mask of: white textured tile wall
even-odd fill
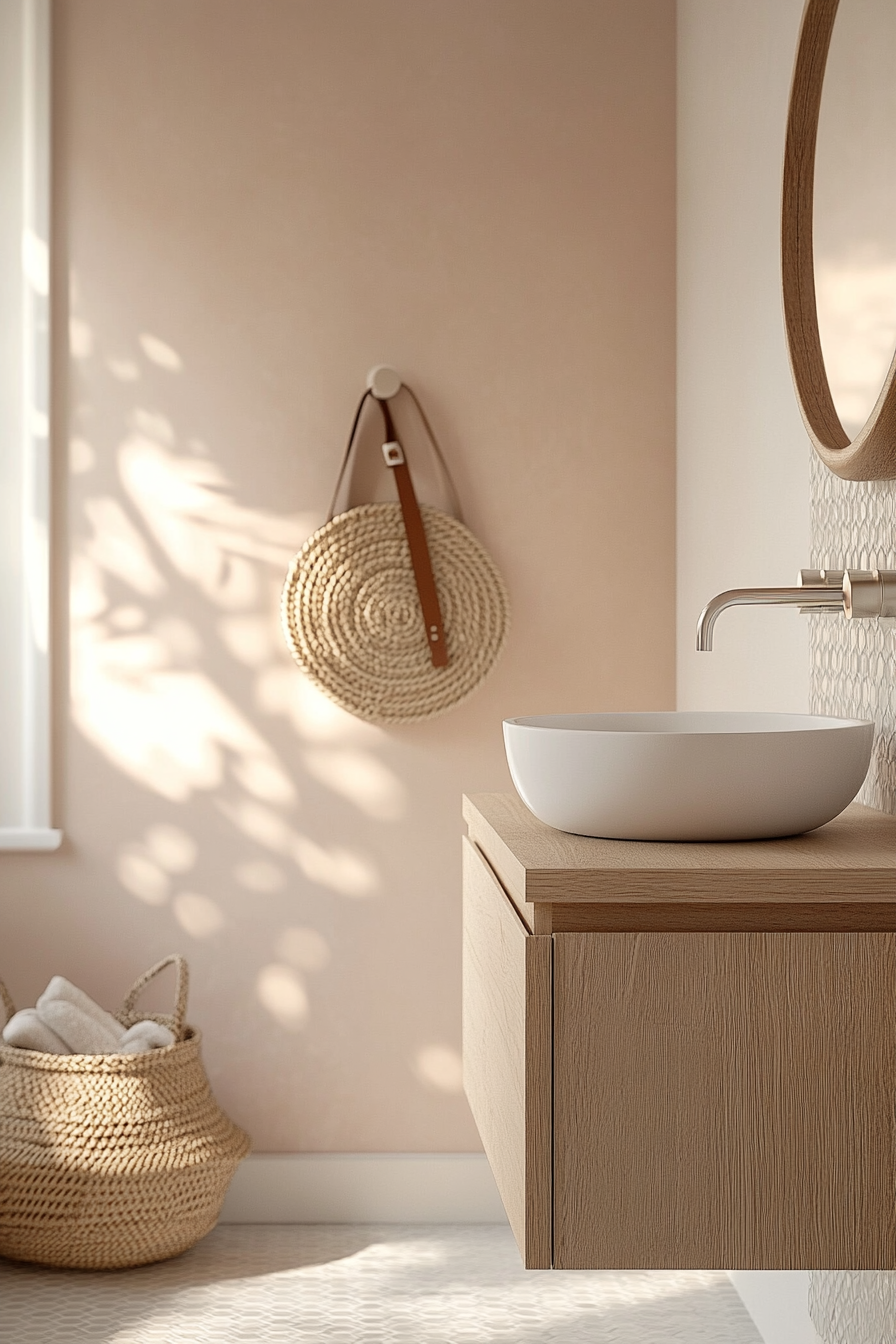
[[[837,1271],[811,1274],[809,1292],[810,1314],[825,1344],[886,1344],[894,1339],[894,1322],[896,1318],[896,1274],[889,1272],[865,1272]]]
[[[811,682],[810,692],[812,712],[851,717],[873,718],[877,726],[874,757],[859,801],[896,814],[896,620],[846,622],[840,617],[810,617]],[[817,459],[811,467],[811,535],[813,567],[896,568],[896,482],[845,482],[832,475]]]
[[[896,814],[896,620],[849,622],[837,617],[816,616],[811,618],[811,706],[814,712],[874,719],[877,727],[872,763],[859,801]],[[896,482],[846,482],[834,476],[816,459],[811,468],[811,529],[813,567],[896,568]],[[896,1319],[896,1274],[880,1272],[837,1272],[810,1274],[810,1315],[825,1344],[880,1344],[893,1339]]]

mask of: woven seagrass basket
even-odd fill
[[[183,958],[172,955],[137,980],[117,1017],[124,1027],[150,1016],[175,1032],[176,1044],[141,1054],[55,1055],[0,1044],[0,1256],[51,1266],[88,1269],[123,1268],[171,1258],[192,1246],[214,1227],[232,1174],[249,1149],[249,1138],[224,1115],[213,1098],[200,1058],[200,1034],[185,1024],[188,970]],[[171,963],[178,969],[175,1011],[173,1015],[138,1013],[136,1000],[148,981]],[[1,981],[0,995],[9,1018],[14,1007]]]

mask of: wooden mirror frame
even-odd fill
[[[802,19],[788,110],[783,179],[782,214],[782,275],[784,318],[790,363],[799,407],[815,451],[833,474],[848,480],[896,479],[896,352],[870,417],[852,442],[842,427],[831,393],[820,342],[815,289],[813,239],[813,209],[816,144],[824,75],[830,42],[840,0],[807,0]]]

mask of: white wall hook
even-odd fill
[[[367,387],[378,400],[387,400],[395,396],[402,387],[402,379],[394,369],[386,365],[379,365],[371,368],[367,375]]]

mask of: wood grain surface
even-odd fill
[[[842,426],[829,386],[817,320],[813,235],[815,152],[828,51],[840,0],[807,0],[799,40],[788,109],[783,176],[781,229],[783,305],[789,356],[798,404],[813,446],[825,465],[838,476],[852,480],[893,479],[896,475],[896,358],[891,363],[875,406],[859,434],[851,441]]]
[[[876,904],[896,906],[896,817],[855,804],[821,829],[788,839],[720,844],[658,843],[598,839],[562,833],[536,820],[515,794],[478,794],[464,800],[464,812],[471,838],[479,845],[516,904],[557,902],[566,905],[584,902],[705,905],[737,903],[767,906]]]
[[[893,1269],[896,1265],[896,1184],[894,1180],[896,1069],[896,937],[887,933],[713,933],[575,934],[555,934],[554,1265],[559,1268]]]
[[[528,906],[521,902],[524,911],[534,912],[529,918],[533,932],[546,935],[558,932],[659,932],[764,931],[769,932],[808,931],[822,932],[859,931],[875,932],[896,931],[896,900],[861,902],[741,902],[730,899],[714,903],[680,899],[669,903],[603,900],[592,902],[543,902]]]
[[[531,935],[479,853],[464,839],[463,1048],[465,1089],[517,1243],[527,1268],[551,1268],[551,1241],[552,1079],[551,995],[552,939]]]

